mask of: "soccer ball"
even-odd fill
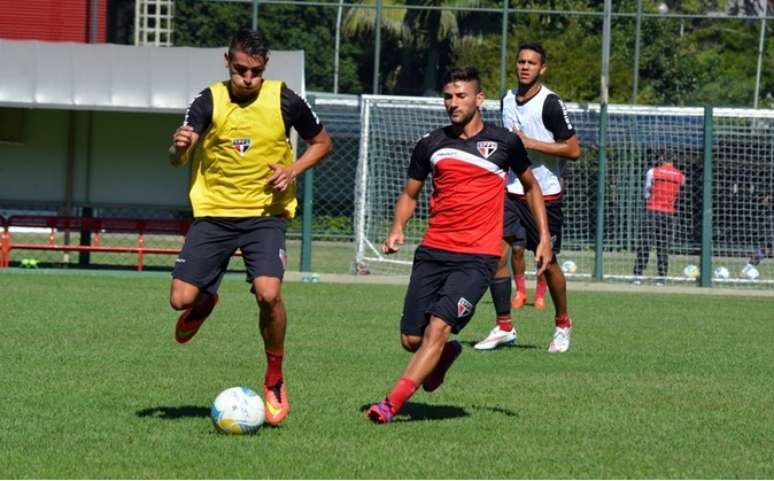
[[[264,404],[260,396],[249,388],[240,386],[227,389],[221,392],[212,404],[210,416],[214,426],[219,432],[227,434],[250,434],[256,432],[263,423],[265,418]]]
[[[720,280],[725,280],[729,279],[730,275],[730,274],[729,270],[725,267],[720,266],[716,268],[713,273],[715,279]]]
[[[756,267],[749,263],[742,269],[740,276],[745,279],[754,280],[756,279],[761,275]]]
[[[700,274],[700,270],[699,269],[696,265],[690,264],[684,268],[683,273],[686,278],[692,279],[696,279],[698,278]]]
[[[577,270],[577,266],[572,260],[568,260],[564,262],[563,262],[561,266],[562,271],[565,273],[575,273]]]

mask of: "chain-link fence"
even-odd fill
[[[549,66],[544,81],[570,102],[601,102],[600,78],[605,75],[610,104],[628,103],[654,105],[711,105],[733,107],[774,107],[774,46],[771,41],[774,0],[715,2],[682,2],[675,0],[617,0],[607,12],[602,2],[568,0],[517,2],[502,0],[397,2],[385,0],[349,1],[242,0],[178,1],[175,22],[175,45],[214,46],[226,44],[237,27],[260,27],[276,49],[303,49],[307,54],[307,87],[311,90],[339,93],[426,96],[439,92],[441,75],[451,65],[473,64],[480,68],[484,89],[494,98],[516,83],[514,64],[519,44],[539,40],[547,49]]]

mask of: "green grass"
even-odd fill
[[[571,353],[549,356],[544,350],[552,330],[550,314],[526,308],[514,313],[520,324],[520,346],[487,353],[474,352],[470,346],[491,328],[493,313],[488,294],[468,328],[458,337],[466,347],[443,387],[431,395],[419,390],[393,425],[379,426],[366,422],[364,406],[383,397],[401,373],[408,356],[398,345],[398,322],[405,288],[398,286],[286,283],[284,293],[290,317],[285,372],[292,408],[290,417],[278,428],[264,427],[253,437],[217,435],[209,420],[209,404],[222,389],[238,384],[260,389],[265,362],[257,329],[256,306],[240,276],[223,281],[219,306],[192,342],[177,346],[172,337],[175,315],[167,305],[169,275],[101,275],[50,271],[26,272],[13,269],[0,272],[3,413],[0,417],[0,479],[265,478],[432,478],[437,479],[518,478],[774,478],[774,424],[771,341],[774,337],[770,298],[570,292],[571,311],[576,322]]]

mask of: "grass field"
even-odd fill
[[[292,406],[290,417],[278,428],[264,427],[253,437],[217,435],[208,418],[210,401],[224,388],[243,384],[260,390],[265,363],[256,326],[256,308],[244,282],[233,276],[222,283],[220,304],[194,340],[180,347],[172,337],[175,316],[167,304],[169,274],[94,274],[9,269],[0,273],[0,309],[3,409],[0,419],[0,479],[78,478],[192,478],[465,478],[774,478],[774,389],[772,385],[774,324],[771,298],[663,294],[570,292],[571,311],[576,322],[571,353],[549,356],[544,350],[552,330],[550,314],[526,308],[515,313],[520,329],[520,346],[487,353],[474,352],[471,345],[491,328],[493,310],[487,294],[470,326],[458,337],[466,347],[441,389],[432,394],[419,391],[392,425],[370,425],[362,411],[367,404],[381,399],[399,376],[408,356],[399,347],[397,325],[405,288],[400,286],[287,283],[284,290],[290,316],[285,373]]]

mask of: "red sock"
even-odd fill
[[[267,362],[267,368],[265,376],[265,386],[273,386],[283,379],[282,370],[282,364],[284,353],[277,353],[266,350]]]
[[[535,298],[544,298],[546,289],[547,289],[547,284],[545,280],[539,278],[536,283]]]
[[[398,412],[406,401],[411,397],[418,388],[418,384],[406,377],[401,377],[387,397],[387,399],[391,406],[392,413],[394,414]]]
[[[560,316],[556,316],[555,319],[555,326],[563,329],[572,327],[572,322],[568,313],[565,314]]]
[[[496,321],[497,325],[499,329],[505,331],[509,331],[513,329],[512,318],[510,314],[505,314],[507,315],[497,316]],[[446,346],[443,351],[446,352]],[[447,345],[448,347],[448,342]]]
[[[517,292],[523,294],[521,295],[526,295],[526,288],[525,277],[522,273],[521,275],[517,275],[516,274],[515,279],[517,290]]]

